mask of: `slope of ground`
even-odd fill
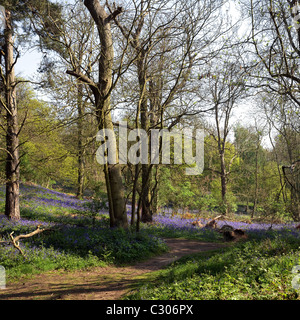
[[[168,253],[128,267],[115,267],[97,268],[83,271],[69,272],[57,271],[39,275],[29,280],[8,284],[5,290],[0,291],[0,299],[3,300],[67,300],[116,300],[121,299],[124,294],[130,290],[135,282],[135,278],[144,274],[161,269],[184,256],[198,252],[217,249],[223,246],[221,244],[200,242],[200,241],[180,239],[166,239],[166,242],[170,249]]]

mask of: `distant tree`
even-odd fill
[[[239,100],[245,95],[245,74],[237,65],[230,61],[222,61],[220,59],[218,65],[209,72],[202,81],[206,83],[203,99],[212,107],[211,115],[214,119],[214,125],[207,130],[216,142],[219,156],[220,169],[218,172],[221,183],[222,212],[225,216],[228,212],[227,193],[227,184],[233,162],[237,158],[237,154],[235,152],[226,164],[226,157],[225,157],[228,144],[227,144],[231,127],[230,122],[232,118],[234,108]]]
[[[249,203],[253,204],[252,217],[256,211],[259,199],[259,193],[263,189],[263,185],[260,180],[263,171],[265,159],[264,151],[262,146],[263,130],[260,130],[253,125],[246,127],[239,126],[234,129],[235,138],[234,143],[239,159],[239,165],[235,167],[234,178],[235,192],[241,201],[246,202],[248,210]]]

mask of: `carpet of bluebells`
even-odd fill
[[[222,240],[222,235],[208,228],[200,228],[192,224],[196,221],[204,226],[211,220],[207,218],[201,218],[195,217],[183,218],[182,215],[173,215],[168,213],[166,214],[159,214],[155,216],[153,225],[145,226],[145,228],[152,229],[152,232],[158,235],[174,237],[174,236],[213,242],[218,242]],[[250,239],[255,239],[281,237],[286,237],[300,240],[300,232],[295,227],[300,223],[292,222],[287,222],[279,224],[269,223],[257,223],[253,222],[249,223],[240,221],[222,219],[217,221],[218,229],[225,225],[228,225],[235,229],[241,229],[245,231]],[[237,217],[236,219],[242,219],[242,217]]]
[[[17,222],[10,221],[3,215],[5,188],[0,186],[0,237],[6,241],[12,231],[15,235],[24,234],[34,231],[38,225],[51,230],[28,239],[23,239],[20,245],[26,256],[26,260],[15,247],[8,244],[0,245],[0,264],[6,268],[8,279],[18,278],[25,275],[58,269],[72,270],[112,264],[125,265],[168,251],[162,237],[172,237],[194,239],[209,242],[223,242],[222,235],[214,230],[196,227],[191,223],[198,221],[205,225],[209,220],[193,215],[172,214],[171,212],[162,212],[154,217],[153,224],[141,224],[141,231],[137,234],[134,229],[126,231],[109,229],[109,216],[107,210],[98,208],[96,214],[92,215],[93,203],[90,199],[80,200],[72,195],[34,185],[22,184],[20,192],[21,220]],[[297,296],[290,287],[287,294],[284,283],[290,280],[292,267],[297,264],[299,258],[300,232],[295,228],[296,224],[292,222],[280,224],[240,222],[236,219],[231,221],[227,220],[218,220],[218,228],[226,224],[236,229],[244,229],[248,236],[248,241],[225,249],[217,255],[213,253],[205,258],[189,260],[186,264],[175,266],[165,274],[160,289],[147,287],[140,291],[139,295],[132,297],[139,299],[211,299],[217,297],[221,299],[247,298],[252,299],[273,297],[273,288],[277,293],[276,297],[293,299]],[[211,284],[207,287],[202,287],[204,279]],[[257,291],[266,293],[264,297],[256,296]],[[127,206],[129,222],[131,208]]]
[[[18,222],[10,221],[2,214],[0,214],[0,233],[2,240],[9,241],[9,234],[13,231],[15,235],[31,233],[39,226],[51,230],[28,239],[22,239],[20,246],[25,254],[27,259],[24,259],[18,250],[11,245],[7,244],[0,247],[0,265],[5,267],[9,277],[16,278],[22,275],[42,272],[46,270],[61,269],[71,270],[111,264],[126,264],[145,259],[163,252],[168,251],[165,242],[160,238],[145,231],[138,233],[121,230],[110,230],[108,211],[98,210],[96,222],[91,219],[90,211],[92,207],[92,200],[79,200],[71,195],[37,186],[29,185],[22,185],[20,192],[21,215],[22,219]],[[0,213],[4,211],[4,201],[5,189],[0,187]]]

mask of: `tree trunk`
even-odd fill
[[[122,12],[122,8],[118,8],[115,12],[109,15],[106,13],[104,7],[100,4],[99,0],[85,0],[84,3],[96,24],[98,31],[101,47],[99,62],[99,80],[96,88],[92,88],[95,97],[97,118],[99,130],[107,129],[112,131],[114,128],[111,117],[110,93],[112,86],[112,73],[114,56],[113,43],[110,23],[112,19]],[[127,228],[128,226],[126,211],[124,188],[122,179],[121,166],[118,164],[113,165],[109,164],[106,169],[106,183],[109,200],[110,214],[114,217],[113,226],[117,227]]]
[[[83,197],[84,185],[84,159],[83,138],[83,116],[84,112],[83,107],[84,109],[83,102],[83,86],[80,82],[78,85],[78,89],[77,94],[78,94],[77,99],[78,121],[77,120],[78,136],[78,155],[77,159],[78,163],[78,170],[77,189],[77,198],[81,198]]]
[[[222,210],[222,214],[227,215],[228,213],[228,207],[226,194],[227,192],[227,188],[226,173],[225,158],[224,151],[222,151],[220,155],[221,161],[221,189],[222,203],[223,207]]]
[[[148,108],[147,85],[147,79],[145,60],[145,51],[142,49],[138,57],[137,65],[138,69],[138,75],[140,91],[140,97],[139,101],[140,107],[141,127],[149,136],[149,117]],[[150,198],[150,179],[152,168],[149,164],[142,164],[142,179],[141,202],[142,212],[141,217],[141,221],[145,223],[152,222],[152,218]]]
[[[253,218],[255,213],[256,213],[258,200],[258,172],[259,168],[258,163],[258,156],[259,146],[257,145],[255,156],[255,186],[254,201],[253,210],[251,216],[251,218]]]
[[[115,150],[116,154],[116,164],[108,164],[104,165],[104,169],[106,184],[108,199],[110,216],[111,222],[110,226],[113,227],[128,228],[128,222],[126,212],[125,195],[122,176],[121,167],[119,163],[118,154],[116,144],[116,136],[113,137],[112,145],[108,145],[108,148]],[[114,128],[112,121],[110,109],[110,98],[108,97],[103,101],[99,94],[95,94],[96,100],[96,110],[98,125],[100,131],[105,130],[110,130],[112,133]],[[98,91],[100,93],[100,87]]]
[[[137,188],[139,173],[139,164],[138,164],[134,166],[134,173],[133,182],[132,195],[132,199],[131,216],[131,226],[133,226],[135,222],[136,204]]]
[[[6,74],[5,95],[5,99],[7,114],[7,122],[6,145],[7,150],[6,171],[6,194],[5,215],[12,220],[20,220],[19,195],[19,182],[20,174],[19,167],[20,163],[19,158],[19,141],[18,134],[19,130],[17,112],[16,91],[15,82],[14,63],[13,50],[14,52],[13,43],[13,34],[11,17],[11,13],[7,10],[6,11],[5,47],[5,66]]]

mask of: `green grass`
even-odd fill
[[[121,230],[97,229],[70,226],[66,226],[48,234],[42,234],[29,239],[22,241],[22,249],[26,256],[26,260],[13,246],[8,246],[0,248],[0,264],[6,268],[8,279],[19,278],[25,275],[40,273],[45,271],[62,269],[67,270],[85,269],[92,267],[101,267],[113,264],[118,265],[124,265],[133,263],[167,251],[166,244],[160,239],[144,233],[137,234],[133,232]],[[15,234],[21,234],[28,233],[34,229],[27,226],[22,227],[18,226],[17,228],[8,228],[11,230],[16,229]]]
[[[72,254],[64,252],[60,252],[51,247],[50,248],[42,247],[37,250],[32,250],[32,246],[25,246],[25,252],[28,259],[25,259],[13,248],[0,251],[0,257],[1,265],[5,267],[7,279],[10,281],[14,280],[15,281],[22,278],[49,271],[56,270],[68,270],[68,271],[93,267],[103,267],[107,265],[104,261],[91,254],[86,255],[84,257],[76,254]]]
[[[145,279],[137,284],[137,291],[126,297],[126,299],[167,300],[256,300],[264,299],[273,300],[288,300],[299,299],[300,295],[292,286],[291,282],[294,276],[291,271],[295,265],[300,265],[299,252],[300,243],[291,239],[276,238],[272,240],[268,239],[257,241],[249,241],[241,243],[216,251],[198,254],[182,259],[166,269],[151,276],[151,281]]]

